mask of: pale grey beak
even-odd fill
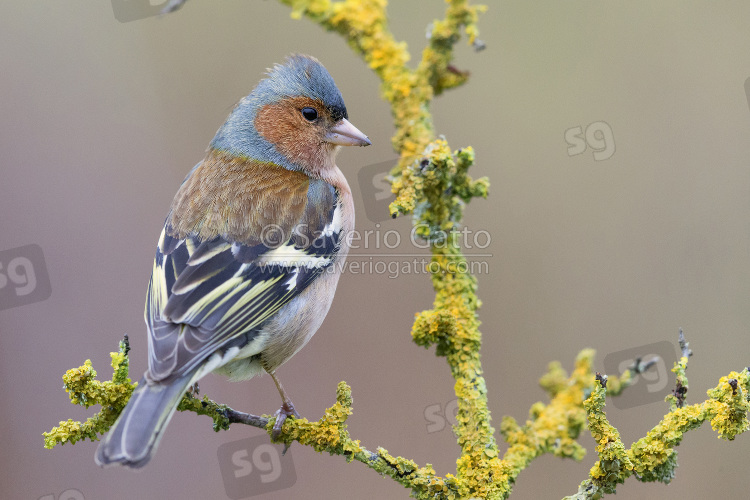
[[[346,119],[344,118],[333,126],[325,137],[325,141],[340,146],[367,146],[372,144],[368,137],[359,130]]]

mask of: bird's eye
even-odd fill
[[[301,112],[304,118],[309,121],[314,121],[318,116],[318,111],[313,108],[309,107],[301,108]]]

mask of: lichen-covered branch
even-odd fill
[[[71,419],[59,422],[59,426],[44,434],[45,448],[52,449],[55,445],[69,443],[74,444],[80,440],[88,438],[93,441],[98,439],[98,435],[107,431],[114,423],[129,399],[137,384],[132,382],[128,375],[129,364],[127,355],[129,350],[128,336],[120,342],[119,352],[111,352],[111,365],[114,371],[112,379],[108,381],[102,382],[96,380],[97,373],[93,368],[90,360],[86,360],[83,366],[69,370],[63,375],[64,387],[69,396],[72,403],[87,408],[93,405],[102,405],[102,410],[94,416],[89,418],[84,423],[76,422]]]
[[[670,411],[657,426],[626,449],[617,431],[609,422],[604,410],[606,385],[596,384],[594,391],[584,403],[590,430],[597,443],[598,460],[591,469],[589,478],[580,484],[578,493],[564,498],[580,500],[597,499],[607,493],[616,493],[616,486],[631,476],[642,482],[661,482],[667,484],[674,478],[678,452],[674,448],[680,444],[686,432],[697,428],[708,421],[721,439],[732,440],[750,427],[747,416],[750,409],[750,371],[746,368],[740,372],[732,372],[721,379],[716,387],[707,391],[709,399],[699,404],[684,406],[687,381],[685,373],[690,352],[681,330],[680,343],[683,354],[672,370],[677,376],[677,393],[666,397],[670,405]]]
[[[616,429],[608,422],[604,408],[604,398],[611,386],[625,387],[631,379],[627,372],[621,377],[594,377],[592,371],[594,351],[588,348],[579,354],[573,371],[569,376],[558,362],[552,362],[540,383],[550,397],[549,405],[539,402],[533,405],[523,427],[513,417],[504,417],[499,430],[509,446],[501,459],[485,451],[483,460],[466,469],[466,474],[477,473],[484,467],[492,472],[493,483],[481,491],[470,492],[472,484],[457,475],[438,476],[430,464],[421,467],[409,459],[393,456],[380,446],[374,453],[349,436],[345,422],[353,412],[351,390],[343,381],[338,386],[335,404],[326,410],[322,418],[314,422],[303,419],[288,419],[278,440],[288,445],[295,441],[319,451],[343,456],[349,461],[358,461],[411,489],[416,498],[452,499],[465,498],[508,498],[516,477],[534,459],[546,453],[581,460],[586,452],[576,440],[587,424],[596,441],[599,459],[591,470],[590,477],[570,499],[597,499],[606,493],[614,493],[616,485],[633,475],[640,481],[657,481],[668,483],[674,475],[677,447],[685,433],[709,421],[721,438],[731,440],[749,428],[747,414],[750,409],[750,371],[733,372],[721,379],[717,387],[708,391],[709,399],[701,404],[672,409],[656,427],[626,450]],[[135,387],[128,376],[127,339],[121,342],[119,352],[112,353],[113,378],[100,383],[89,359],[83,366],[68,371],[63,378],[72,403],[87,406],[102,405],[101,411],[83,423],[68,420],[44,435],[46,448],[87,439],[94,441],[112,425]],[[200,400],[187,393],[177,409],[211,417],[214,431],[227,429],[234,422],[265,429],[271,435],[275,418],[269,415],[257,416],[237,411],[204,397]],[[672,371],[684,373],[688,357],[683,355]],[[451,319],[434,327],[451,330]]]

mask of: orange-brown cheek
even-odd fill
[[[260,135],[275,146],[277,150],[291,162],[299,164],[307,169],[316,170],[322,154],[321,140],[315,128],[305,122],[298,110],[304,107],[311,106],[316,102],[306,98],[291,98],[277,104],[270,104],[261,108],[255,117],[255,127]]]

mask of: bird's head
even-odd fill
[[[314,174],[324,169],[333,167],[336,153],[340,146],[365,146],[371,144],[370,139],[350,123],[343,99],[330,74],[316,58],[302,55],[293,55],[288,58],[284,64],[275,66],[250,94],[238,103],[211,143],[212,148],[235,155],[278,164],[293,170],[301,170]]]

